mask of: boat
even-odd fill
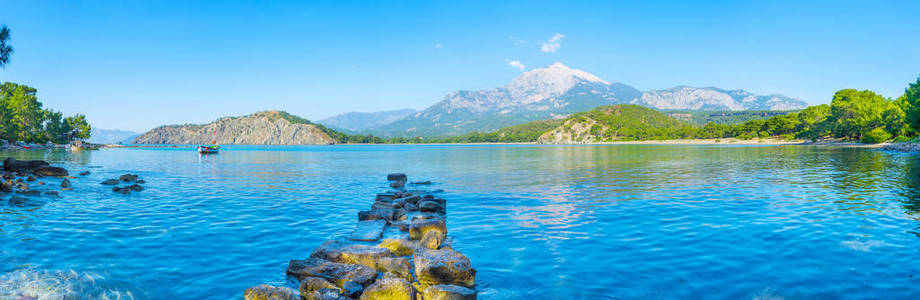
[[[204,146],[200,145],[196,148],[200,154],[217,154],[219,150],[219,146]]]

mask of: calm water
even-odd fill
[[[448,200],[448,225],[456,248],[470,257],[476,267],[481,299],[546,298],[550,299],[647,298],[916,298],[920,292],[920,214],[920,156],[856,149],[795,146],[776,147],[706,146],[430,146],[229,147],[217,156],[200,157],[190,149],[113,149],[71,154],[64,152],[7,152],[0,157],[41,158],[66,165],[73,173],[90,169],[90,176],[73,180],[76,190],[46,200],[43,206],[24,208],[0,204],[0,291],[11,288],[72,290],[95,296],[167,299],[240,298],[245,287],[263,283],[286,284],[284,273],[288,260],[307,257],[311,250],[330,237],[348,233],[356,220],[356,212],[369,206],[375,193],[383,190],[386,172],[406,172],[412,180],[432,180]],[[98,183],[126,172],[137,173],[148,182],[146,191],[125,196],[113,193]]]

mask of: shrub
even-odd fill
[[[892,136],[882,128],[876,128],[871,130],[862,136],[861,142],[866,143],[880,143],[888,140]]]

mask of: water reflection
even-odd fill
[[[920,292],[911,276],[920,276],[920,265],[912,259],[920,243],[916,220],[920,202],[918,156],[859,149],[825,147],[689,146],[645,145],[579,146],[383,145],[318,147],[226,147],[221,154],[202,157],[190,149],[117,149],[83,152],[19,152],[10,154],[23,159],[46,158],[79,170],[97,166],[91,175],[74,179],[76,190],[33,210],[0,204],[0,267],[7,272],[29,266],[35,270],[74,270],[111,279],[128,278],[138,283],[128,289],[135,295],[157,295],[153,298],[237,297],[246,286],[264,282],[285,284],[285,261],[304,256],[330,236],[348,234],[358,210],[366,207],[375,192],[386,187],[379,180],[386,172],[406,172],[412,180],[433,180],[449,201],[448,222],[455,246],[470,257],[477,269],[481,299],[556,298],[750,298],[763,296],[795,298],[908,298]],[[114,194],[97,183],[124,173],[137,173],[149,183],[146,191],[125,196]]]

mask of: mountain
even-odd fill
[[[784,110],[805,108],[807,104],[799,100],[780,95],[758,96],[742,90],[725,90],[714,88],[697,88],[681,86],[666,90],[642,92],[626,84],[609,82],[589,73],[568,67],[560,63],[555,63],[549,66],[526,72],[514,79],[507,85],[491,89],[474,91],[461,90],[450,93],[441,101],[426,109],[386,125],[369,128],[365,132],[386,136],[420,136],[429,137],[455,135],[476,131],[489,132],[505,127],[542,119],[563,118],[573,113],[590,110],[599,106],[619,104],[637,104],[658,109],[703,110]]]
[[[356,132],[390,124],[409,115],[418,112],[414,109],[402,109],[398,110],[365,113],[363,112],[351,112],[334,116],[317,121],[319,123],[336,130],[352,132]]]
[[[782,95],[756,95],[743,90],[726,90],[712,87],[700,88],[685,86],[678,86],[670,89],[644,92],[639,99],[634,99],[629,103],[660,109],[691,110],[727,110],[731,111],[750,110],[792,110],[803,109],[808,106],[805,102]]]
[[[158,127],[136,138],[133,142],[137,144],[210,144],[213,140],[220,144],[275,145],[295,145],[332,144],[336,142],[330,135],[336,135],[337,133],[315,124],[305,119],[280,111],[262,111],[246,116],[221,118],[211,123],[199,125],[171,125]]]
[[[598,106],[625,102],[639,97],[642,92],[632,87],[619,83],[610,83],[586,72],[569,68],[559,62],[547,67],[526,72],[505,86],[487,90],[471,91],[462,90],[450,93],[441,101],[426,109],[384,126],[371,129],[372,133],[388,136],[438,136],[453,135],[476,131],[486,132],[535,120],[563,117],[575,112],[588,110]]]
[[[693,132],[693,127],[688,123],[674,119],[664,113],[642,106],[626,104],[620,105],[599,107],[590,111],[575,114],[564,120],[561,125],[539,136],[536,143],[547,144],[568,144],[631,140],[641,140],[663,138],[669,138],[680,136],[682,132]]]
[[[106,129],[92,128],[90,137],[86,142],[97,144],[105,144],[128,143],[136,137],[141,134],[136,132],[131,131],[119,130],[112,130]]]

